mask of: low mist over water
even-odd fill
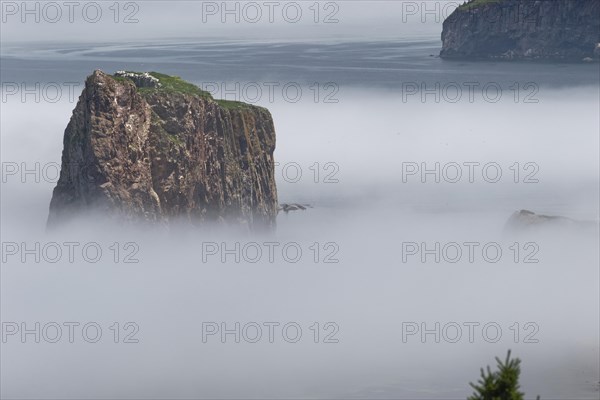
[[[599,184],[599,81],[597,65],[447,62],[431,56],[440,52],[436,35],[423,40],[320,43],[200,43],[76,48],[66,43],[47,52],[34,45],[2,49],[2,234],[1,307],[3,327],[1,396],[12,398],[352,398],[454,399],[469,396],[482,368],[510,350],[522,360],[521,386],[528,397],[597,399],[599,358],[598,224]],[[279,212],[276,231],[260,234],[208,225],[200,229],[176,223],[167,228],[123,227],[94,214],[56,231],[46,231],[49,204],[61,159],[63,134],[86,77],[97,67],[113,74],[116,70],[158,71],[179,76],[212,92],[214,97],[250,102],[269,108],[277,130],[276,173],[279,203],[309,204],[306,210]],[[504,226],[513,212],[523,209],[589,223],[585,226],[553,227],[514,231]],[[32,88],[36,82],[49,90],[36,102],[31,94],[22,99],[22,82]],[[54,86],[57,82],[63,93],[53,103]]]

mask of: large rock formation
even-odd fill
[[[243,103],[215,100],[206,92],[178,78],[156,73],[118,73],[112,76],[96,70],[86,81],[85,87],[64,134],[61,175],[52,195],[48,225],[54,226],[77,215],[99,211],[102,215],[124,221],[143,221],[166,223],[179,219],[197,223],[216,221],[246,224],[251,228],[268,227],[274,224],[278,209],[274,172],[275,130],[269,110]]]
[[[450,59],[522,59],[535,60],[598,61],[600,54],[600,0],[472,0],[456,9],[443,23],[442,41],[443,46],[439,57]]]

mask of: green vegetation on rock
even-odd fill
[[[179,136],[168,133],[164,128],[162,120],[158,116],[154,111],[151,111],[151,122],[152,128],[155,132],[160,133],[158,137],[162,139],[160,140],[166,139],[170,142],[177,146],[184,146],[185,144]]]
[[[156,72],[150,72],[146,74],[141,72],[131,71],[120,71],[112,76],[115,80],[122,82],[127,80],[132,81],[137,85],[139,93],[150,93],[154,91],[160,91],[192,95],[212,99],[212,97],[210,93],[201,89],[195,85],[184,80],[177,76],[172,76]],[[158,81],[159,87],[141,86],[134,81],[137,77],[129,78],[131,77],[121,76],[123,73],[136,75],[143,79],[145,74],[145,78],[152,77],[148,79],[154,78]]]
[[[131,80],[127,78],[119,76],[111,75],[111,77],[115,80],[119,82],[125,82],[130,81],[131,83]]]
[[[243,102],[227,100],[220,99],[216,99],[218,100],[215,100],[220,106],[226,109],[240,109],[247,108],[251,107],[251,105]]]
[[[458,10],[469,10],[473,9],[489,4],[495,3],[499,3],[503,0],[470,0],[469,2],[463,3],[460,7],[459,5]]]
[[[156,72],[149,72],[149,76],[150,75],[158,79],[161,85],[160,90],[171,91],[185,94],[196,95],[202,97],[208,98],[212,98],[211,94],[188,82],[177,76],[171,76],[164,74]]]
[[[130,81],[136,84],[137,90],[142,94],[151,94],[157,91],[171,93],[178,93],[197,96],[204,98],[213,100],[224,109],[230,110],[234,110],[254,108],[263,108],[254,105],[238,101],[219,99],[214,99],[210,93],[201,89],[195,85],[188,82],[177,76],[172,76],[156,72],[143,73],[132,71],[120,71],[111,76],[116,80],[120,82]],[[128,74],[135,76],[124,76]]]

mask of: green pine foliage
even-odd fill
[[[509,349],[505,362],[496,357],[497,367],[497,371],[492,372],[489,365],[486,370],[481,369],[481,377],[477,384],[469,383],[475,390],[474,394],[467,399],[470,400],[524,400],[524,393],[519,391],[520,386],[519,384],[520,366],[521,360],[517,358],[510,360],[511,352]]]

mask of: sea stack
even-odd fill
[[[77,216],[95,214],[124,223],[139,221],[166,224],[179,220],[200,224],[212,222],[247,226],[251,229],[274,227],[278,206],[274,170],[275,131],[271,113],[265,108],[238,102],[215,100],[210,94],[179,78],[158,73],[119,72],[112,76],[98,70],[89,76],[64,134],[61,174],[51,200],[48,227],[55,227]]]

